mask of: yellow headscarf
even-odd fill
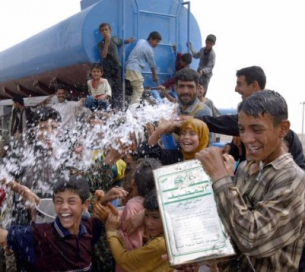
[[[184,160],[194,159],[195,157],[195,153],[196,153],[206,148],[209,142],[209,130],[205,122],[195,118],[191,119],[183,122],[180,131],[180,135],[187,129],[191,129],[197,133],[199,140],[199,144],[197,148],[194,152],[185,152],[182,150]]]

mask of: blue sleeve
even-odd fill
[[[10,228],[8,232],[7,240],[7,244],[9,248],[11,248],[18,257],[23,259],[27,262],[31,263],[33,265],[35,262],[34,242],[34,238],[32,228],[29,224],[29,226],[21,226],[15,225]]]

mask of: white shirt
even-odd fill
[[[62,128],[66,129],[70,129],[74,127],[76,122],[76,109],[82,106],[82,102],[80,101],[76,102],[72,101],[68,101],[66,100],[62,103],[58,103],[60,102],[55,103],[52,107],[60,113],[62,120],[61,124]]]
[[[88,89],[88,90],[91,95],[95,97],[95,96],[107,94],[110,98],[112,95],[112,91],[107,79],[101,78],[99,83],[97,89],[94,88],[92,84],[92,79],[91,79],[87,81]]]

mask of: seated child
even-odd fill
[[[3,244],[7,243],[7,246],[15,252],[15,255],[22,259],[26,264],[26,271],[90,271],[92,262],[92,250],[94,245],[98,240],[101,234],[101,229],[102,223],[98,220],[94,218],[88,218],[82,217],[83,210],[88,208],[89,200],[89,189],[88,184],[85,179],[72,176],[68,180],[63,177],[55,184],[53,198],[55,209],[57,216],[54,222],[38,224],[33,223],[27,226],[20,226],[14,225],[7,230],[0,229],[0,243]]]
[[[184,160],[187,160],[194,159],[196,153],[204,149],[208,146],[209,140],[209,130],[206,124],[202,121],[198,119],[192,118],[192,119],[184,121],[180,129],[180,143]]]
[[[168,262],[160,257],[167,253],[166,248],[162,223],[156,193],[154,190],[145,198],[144,204],[145,212],[145,225],[150,236],[150,240],[142,247],[128,251],[125,247],[123,242],[120,237],[118,230],[121,224],[120,218],[112,214],[109,215],[106,225],[107,235],[107,239],[116,262],[127,272],[149,272],[160,271],[165,272],[174,271],[169,266]]]
[[[143,203],[148,193],[152,191],[155,187],[154,179],[153,174],[153,170],[158,168],[162,166],[160,162],[156,159],[150,158],[145,159],[140,159],[137,164],[133,172],[133,177],[131,182],[132,186],[132,198],[126,203],[125,207],[121,216],[121,220],[123,223],[130,218],[136,214],[144,210]],[[124,240],[126,249],[129,250],[135,249],[143,246],[143,228],[141,227],[128,236],[126,230],[121,230],[121,234]],[[116,267],[116,272],[126,271],[117,264]]]
[[[103,72],[103,67],[99,64],[93,64],[91,69],[91,73],[92,79],[91,79],[87,81],[88,89],[90,96],[87,97],[85,101],[85,106],[93,111],[98,109],[104,109],[106,110],[109,106],[109,99],[111,98],[112,94],[111,88],[107,80],[108,79],[102,78]]]

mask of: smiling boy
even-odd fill
[[[218,212],[225,227],[238,249],[238,259],[220,265],[220,271],[258,271],[263,272],[282,271],[298,271],[299,263],[303,248],[305,213],[304,203],[305,185],[305,175],[303,170],[296,165],[290,153],[286,153],[282,146],[283,139],[289,130],[288,111],[286,102],[278,93],[271,91],[263,91],[252,95],[241,103],[238,108],[238,122],[240,137],[246,148],[248,161],[241,162],[233,181],[230,176],[220,150],[215,148],[207,149],[196,154],[196,158],[200,160],[204,168],[213,181],[213,188],[216,200]]]
[[[9,248],[13,250],[17,256],[26,262],[26,271],[90,271],[92,263],[92,250],[94,245],[99,239],[102,229],[102,224],[98,219],[81,217],[83,210],[87,209],[89,204],[89,189],[88,184],[85,179],[72,176],[68,180],[63,177],[57,182],[54,188],[54,194],[53,198],[55,209],[57,216],[54,222],[50,223],[37,224],[33,223],[28,226],[13,226],[7,231],[0,228],[0,244],[6,243]]]

